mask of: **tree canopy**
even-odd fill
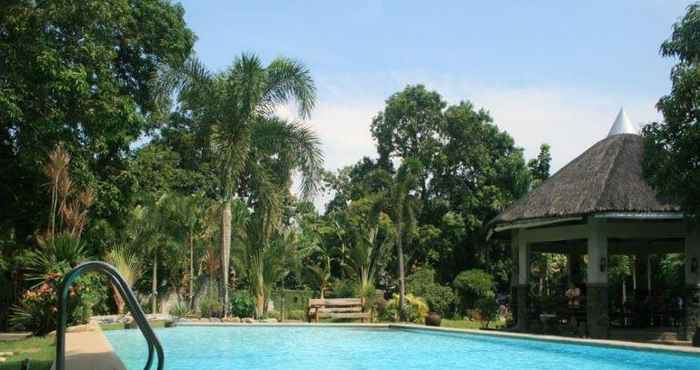
[[[550,174],[549,146],[543,145],[538,157],[527,162],[511,136],[496,125],[489,112],[466,100],[452,104],[424,85],[412,85],[391,95],[371,123],[370,132],[376,143],[376,153],[338,171],[324,171],[320,139],[306,122],[316,104],[316,88],[310,69],[302,62],[284,56],[265,61],[253,53],[241,53],[222,71],[210,71],[192,52],[195,36],[184,23],[182,7],[164,0],[64,1],[42,2],[11,0],[0,13],[0,167],[5,179],[0,185],[0,278],[11,283],[0,306],[0,326],[6,326],[10,304],[20,311],[16,316],[26,326],[35,307],[36,285],[21,278],[31,268],[51,286],[58,283],[64,270],[87,258],[106,259],[119,266],[133,288],[148,298],[150,311],[161,311],[172,293],[184,304],[168,309],[186,314],[222,315],[253,311],[258,318],[269,315],[269,301],[280,288],[317,289],[320,295],[364,297],[366,304],[374,304],[377,288],[399,295],[388,311],[418,321],[429,307],[447,315],[458,311],[453,286],[465,270],[482,271],[498,289],[507,286],[511,260],[509,248],[501,241],[487,239],[488,220]],[[103,281],[86,281],[86,291],[101,293],[82,302],[81,312],[107,313],[111,304],[123,311],[123,301],[109,296]],[[288,121],[276,115],[279,107],[296,103],[297,119]],[[330,198],[320,213],[311,196],[321,188]],[[47,162],[67,157],[59,171],[48,170]],[[49,300],[38,309],[51,310]],[[50,329],[51,322],[42,324],[40,330]]]
[[[131,144],[158,125],[161,116],[157,97],[156,78],[163,66],[175,66],[181,64],[191,52],[196,37],[185,24],[183,7],[163,0],[127,1],[34,1],[12,0],[3,4],[0,14],[0,153],[0,170],[3,174],[1,220],[22,235],[30,235],[37,226],[45,196],[42,187],[41,164],[56,144],[61,143],[72,155],[75,181],[91,186],[97,193],[96,212],[98,216],[115,219],[125,214],[125,209],[113,205],[127,203],[131,184],[121,177],[125,170]]]
[[[672,36],[661,45],[661,54],[665,57],[675,58],[678,62],[671,71],[672,88],[670,93],[658,100],[657,107],[664,117],[664,122],[654,122],[644,128],[643,133],[645,137],[645,155],[643,167],[646,177],[661,195],[677,202],[686,212],[697,220],[700,215],[700,144],[700,113],[696,107],[700,94],[700,43],[697,32],[700,28],[700,4],[692,4],[682,19],[674,25]]]

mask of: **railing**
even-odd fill
[[[67,307],[69,290],[74,281],[84,272],[98,271],[106,274],[125,300],[134,319],[145,338],[148,344],[148,356],[146,365],[143,370],[149,370],[153,364],[154,350],[158,357],[157,370],[164,370],[164,355],[162,347],[146,318],[131,289],[114,267],[104,262],[98,261],[91,261],[80,264],[69,272],[64,278],[63,284],[58,296],[59,310],[59,320],[57,329],[55,370],[65,370],[65,336],[68,310]]]

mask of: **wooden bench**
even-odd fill
[[[339,299],[309,299],[309,309],[308,314],[309,322],[313,321],[317,323],[319,322],[320,318],[343,319],[360,319],[365,323],[370,317],[370,312],[363,312],[363,300],[360,298],[341,298]]]

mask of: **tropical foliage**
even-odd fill
[[[446,317],[476,310],[492,321],[497,293],[509,292],[513,262],[509,242],[489,237],[489,221],[503,209],[548,178],[551,167],[550,145],[542,144],[538,156],[528,160],[509,134],[499,128],[488,111],[465,99],[450,105],[439,92],[422,85],[410,85],[391,95],[369,124],[377,153],[335,171],[324,170],[321,139],[307,122],[317,102],[316,86],[308,65],[285,56],[266,60],[252,53],[241,53],[222,71],[210,71],[192,52],[195,36],[185,25],[183,7],[162,0],[84,1],[79,7],[69,1],[10,1],[0,14],[0,228],[0,329],[16,326],[44,334],[55,326],[56,290],[66,272],[88,258],[113,263],[152,313],[167,311],[208,316],[271,316],[275,290],[296,289],[321,297],[361,297],[372,312],[384,312],[378,318],[421,322],[430,309]],[[645,173],[660,193],[675,200],[690,213],[698,214],[698,162],[697,63],[699,51],[695,38],[700,7],[692,5],[661,49],[664,56],[677,58],[671,92],[657,103],[666,121],[646,127]],[[124,303],[104,279],[89,275],[77,281],[71,297],[71,321],[82,322],[92,313],[124,312]],[[552,286],[563,285],[563,258],[542,253],[533,259],[534,295],[546,295]],[[660,260],[656,279],[680,280],[683,266],[677,255]],[[610,258],[610,280],[624,282],[635,262],[627,258]],[[284,119],[277,113],[295,104],[296,118]]]
[[[700,114],[695,107],[700,93],[700,66],[698,62],[700,55],[700,45],[697,40],[698,28],[700,24],[700,4],[696,3],[688,7],[687,14],[674,26],[672,36],[661,45],[661,54],[665,57],[673,58],[677,63],[671,73],[672,91],[658,101],[657,108],[663,114],[664,122],[655,122],[645,127],[643,133],[645,137],[645,151],[644,172],[651,183],[662,195],[680,204],[686,212],[695,216],[696,220],[700,214],[700,148],[698,144],[700,137]]]

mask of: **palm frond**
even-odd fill
[[[315,105],[316,97],[316,88],[310,70],[301,62],[288,58],[280,57],[272,61],[266,69],[267,75],[267,84],[263,95],[264,99],[272,104],[283,104],[288,103],[291,99],[295,100],[298,106],[298,113],[301,118],[308,118]]]
[[[129,287],[133,287],[136,281],[140,277],[142,267],[136,253],[126,244],[122,244],[117,246],[116,246],[109,251],[105,257],[106,262],[112,264],[119,272],[127,283]]]
[[[252,130],[252,146],[265,155],[278,157],[281,166],[277,171],[285,182],[289,180],[292,170],[298,169],[301,176],[300,190],[303,197],[308,198],[316,192],[322,176],[324,157],[321,148],[321,142],[316,133],[307,126],[294,122],[289,122],[275,117],[258,120]]]

